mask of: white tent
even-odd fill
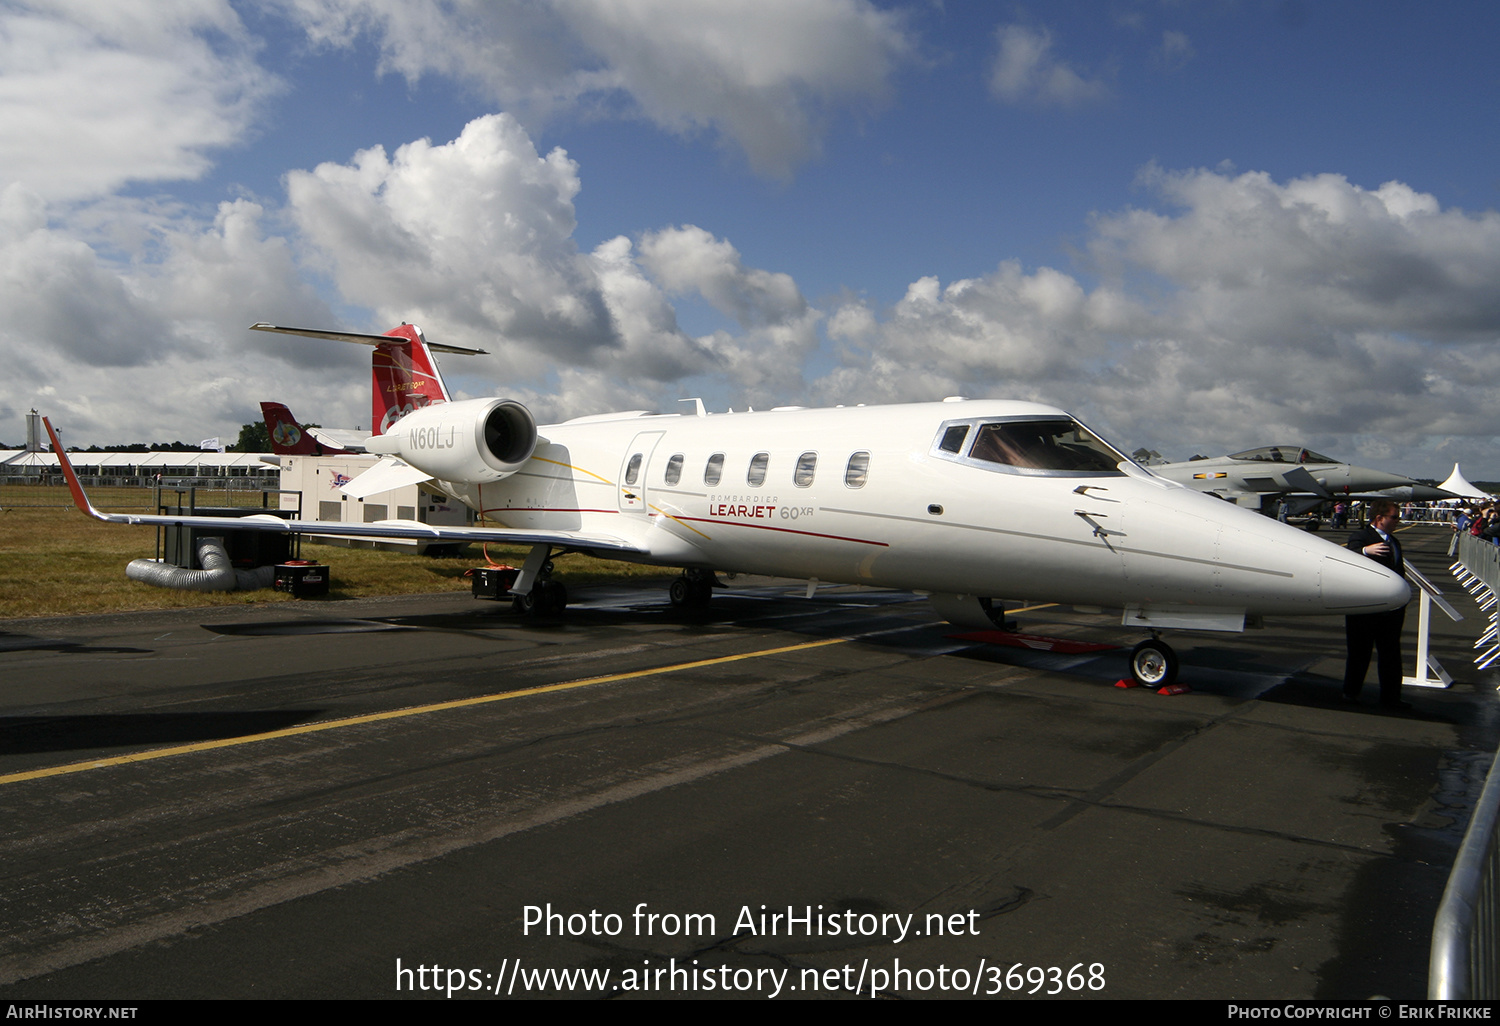
[[[1478,499],[1490,499],[1494,497],[1474,486],[1462,475],[1459,464],[1455,463],[1452,473],[1439,487],[1443,490],[1448,491],[1465,498]]]

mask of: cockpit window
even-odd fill
[[[1063,418],[1059,419],[1005,421],[979,425],[969,455],[969,459],[999,464],[1026,470],[1084,473],[1118,473],[1118,465],[1127,459],[1073,420]]]
[[[941,450],[956,454],[961,452],[971,426],[965,424],[951,426],[945,432],[939,446]]]
[[[1266,446],[1230,455],[1231,459],[1250,461],[1299,464],[1300,463],[1337,463],[1338,461],[1305,448],[1294,446]]]

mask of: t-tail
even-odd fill
[[[327,456],[350,455],[353,451],[321,440],[297,422],[288,407],[279,403],[261,401],[260,405],[270,440],[273,454],[278,455]]]
[[[372,406],[371,435],[382,435],[401,417],[423,407],[449,401],[450,396],[432,357],[432,351],[485,356],[488,351],[427,342],[420,328],[406,323],[381,335],[287,327],[261,322],[250,326],[253,330],[345,341],[374,347],[372,358]]]

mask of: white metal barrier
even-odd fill
[[[1500,873],[1500,849],[1495,832],[1500,822],[1500,774],[1492,766],[1450,876],[1434,923],[1429,964],[1428,998],[1442,1000],[1492,1000],[1500,996],[1500,916],[1497,912],[1496,888]]]
[[[1492,1000],[1500,996],[1500,907],[1496,903],[1500,873],[1500,775],[1493,764],[1451,873],[1433,927],[1429,967],[1428,998],[1448,1000]],[[1500,659],[1500,613],[1500,548],[1487,540],[1459,532],[1449,553],[1458,557],[1451,569],[1456,579],[1489,615],[1488,629],[1475,644],[1475,665],[1482,669]]]

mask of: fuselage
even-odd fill
[[[631,540],[651,563],[963,595],[1029,598],[1040,601],[1246,614],[1318,614],[1372,611],[1403,605],[1409,592],[1399,577],[1353,552],[1140,470],[1057,408],[1024,402],[965,400],[897,406],[778,410],[704,416],[623,414],[543,426],[535,453],[516,473],[490,484],[439,483],[494,524],[512,528],[600,532]]]

